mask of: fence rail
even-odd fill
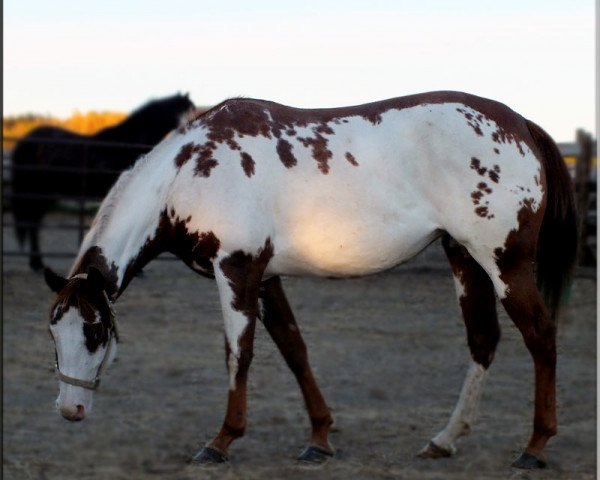
[[[90,227],[88,212],[93,211],[102,200],[104,196],[90,195],[88,186],[101,176],[111,175],[115,177],[121,173],[122,169],[96,167],[90,164],[90,148],[106,150],[138,150],[141,154],[151,149],[153,145],[108,141],[102,141],[91,139],[67,139],[22,137],[4,137],[4,142],[15,144],[19,142],[42,145],[81,147],[81,163],[75,166],[59,165],[38,165],[34,164],[20,165],[15,165],[12,160],[12,150],[3,150],[2,200],[3,212],[12,209],[13,201],[27,199],[40,202],[45,201],[50,203],[59,202],[68,202],[75,203],[77,211],[77,222],[72,224],[62,222],[58,223],[42,224],[42,228],[48,230],[66,230],[77,231],[79,244]],[[13,192],[13,180],[16,172],[40,172],[49,174],[66,175],[75,175],[80,185],[74,185],[72,190],[78,193],[33,192]],[[3,228],[32,227],[38,225],[31,222],[12,222],[3,215]],[[74,257],[77,252],[66,252],[44,251],[43,255],[48,258],[57,257]],[[27,249],[14,251],[4,249],[3,256],[24,256],[29,255]]]
[[[58,222],[41,224],[44,230],[56,230],[77,231],[79,244],[90,227],[90,213],[97,208],[103,197],[86,194],[86,187],[101,175],[119,175],[123,170],[104,168],[95,168],[89,165],[89,147],[112,149],[137,149],[141,152],[150,149],[151,145],[120,142],[104,142],[96,140],[39,138],[27,138],[26,142],[50,145],[69,145],[82,147],[83,156],[81,166],[44,166],[44,172],[60,174],[76,174],[81,176],[81,186],[79,194],[41,193],[24,193],[12,191],[12,181],[16,171],[39,171],[40,165],[14,165],[12,161],[12,150],[3,150],[3,161],[2,192],[3,212],[10,210],[13,200],[23,198],[40,201],[74,203],[77,211],[77,221],[73,223]],[[576,142],[558,144],[575,183],[580,219],[580,244],[582,248],[579,257],[582,263],[588,261],[591,254],[596,262],[595,241],[590,249],[587,238],[591,232],[595,236],[596,212],[597,153],[591,135],[582,131],[576,131]],[[62,258],[75,257],[77,252],[44,251],[42,256],[50,258]],[[19,251],[3,250],[3,256],[27,256],[28,250]],[[18,225],[3,215],[3,228],[13,228]],[[17,137],[4,137],[5,142],[16,143],[24,139]],[[18,226],[29,227],[35,226],[30,222],[20,222]]]

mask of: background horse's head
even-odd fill
[[[46,268],[45,272],[46,282],[58,295],[51,309],[50,318],[50,332],[54,340],[56,351],[57,371],[60,382],[60,391],[56,404],[62,416],[71,421],[82,421],[92,408],[93,391],[97,387],[102,373],[115,357],[117,339],[116,326],[111,304],[106,294],[104,278],[98,269],[92,268],[85,274],[79,274],[67,280]]]
[[[94,136],[94,140],[107,141],[119,141],[150,145],[154,145],[160,141],[172,130],[178,127],[190,112],[194,111],[195,107],[188,94],[179,94],[152,100],[134,110],[127,118],[117,125],[103,129]],[[135,151],[134,159],[139,156],[140,151]]]

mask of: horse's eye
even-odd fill
[[[93,323],[86,323],[84,327],[85,333],[87,337],[96,341],[96,342],[100,342],[102,340],[104,333],[104,325],[100,322]]]
[[[62,316],[63,314],[63,310],[62,306],[57,306],[52,317],[52,323],[56,323]]]

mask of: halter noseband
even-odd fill
[[[93,380],[83,380],[68,376],[61,372],[57,361],[56,368],[58,379],[63,382],[75,386],[81,387],[85,389],[94,390],[99,386],[100,380],[108,364],[112,347],[113,339],[118,340],[118,333],[115,313],[111,303],[105,290],[103,290],[103,295],[106,301],[109,311],[110,324],[108,329],[109,333],[108,345],[102,361]],[[87,274],[83,273],[72,276],[71,279],[87,279]]]

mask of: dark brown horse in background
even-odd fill
[[[115,126],[105,128],[93,136],[80,135],[58,127],[45,126],[35,129],[17,143],[13,153],[13,190],[12,207],[18,240],[22,248],[28,237],[30,242],[29,263],[32,270],[40,270],[43,266],[39,243],[39,230],[43,217],[58,199],[72,196],[97,197],[101,198],[106,194],[121,172],[130,167],[139,156],[146,153],[168,133],[179,125],[181,117],[195,106],[186,95],[178,94],[149,102],[133,112],[122,122]]]

